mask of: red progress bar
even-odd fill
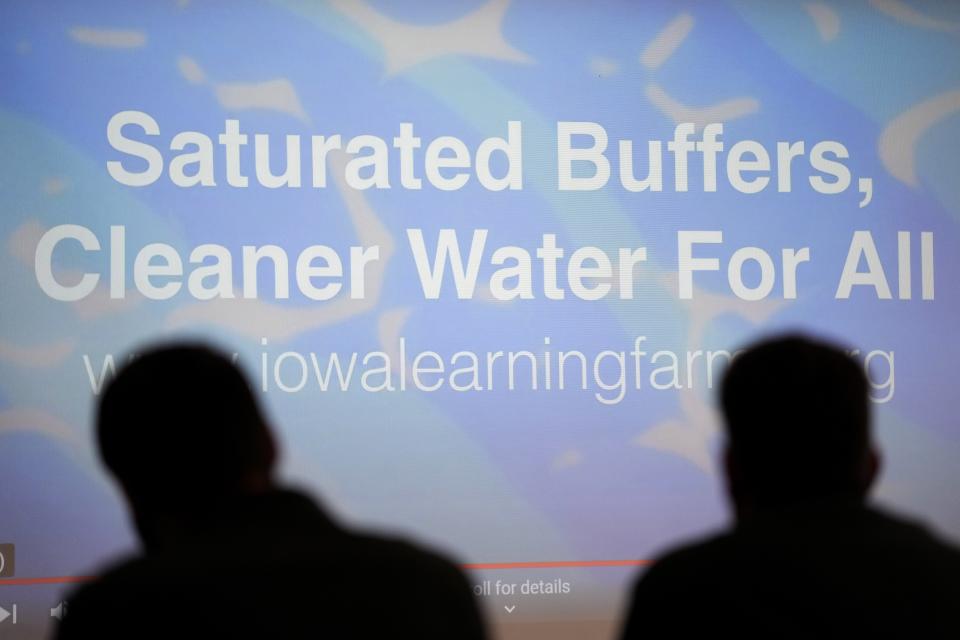
[[[82,583],[93,579],[93,576],[61,576],[59,577],[18,578],[0,579],[0,586],[9,585],[9,586],[24,585],[59,584]]]
[[[543,561],[471,563],[461,565],[462,569],[473,570],[516,569],[565,568],[604,567],[621,567],[644,566],[651,564],[651,560],[596,560],[592,561]],[[80,583],[92,580],[93,576],[61,576],[57,577],[17,578],[0,579],[0,586],[15,586]]]
[[[652,563],[648,560],[610,560],[576,561],[508,562],[480,563],[473,563],[461,565],[465,569],[520,569],[600,567],[646,566]]]

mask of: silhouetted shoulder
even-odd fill
[[[351,637],[484,638],[484,629],[475,600],[464,573],[449,559],[401,539],[354,533],[335,524],[307,498],[291,492],[282,492],[257,500],[236,514],[217,516],[217,526],[203,536],[192,536],[190,545],[179,545],[175,552],[156,553],[126,561],[105,572],[100,579],[79,589],[69,600],[68,613],[60,628],[59,638],[102,636],[165,638],[189,635],[200,637]]]
[[[449,558],[402,538],[351,533],[343,548],[346,560],[360,571],[375,578],[380,589],[389,592],[394,603],[404,610],[397,615],[402,618],[411,617],[419,630],[418,637],[438,637],[479,638],[484,636],[482,620],[471,588],[463,571]]]
[[[733,542],[731,535],[722,534],[701,539],[686,545],[674,548],[664,553],[640,575],[633,586],[630,604],[622,633],[622,638],[644,638],[674,635],[680,629],[700,629],[699,617],[710,612],[690,610],[693,603],[711,600],[721,575],[729,570],[735,556],[728,550]]]
[[[665,553],[636,582],[623,632],[623,638],[652,637],[669,633],[714,633],[723,628],[751,636],[784,637],[811,637],[848,632],[860,637],[889,634],[893,630],[910,630],[909,637],[960,637],[953,603],[960,590],[960,552],[919,524],[872,509],[824,509],[817,512],[784,512]]]
[[[359,561],[372,566],[378,566],[386,569],[403,571],[412,577],[436,578],[447,583],[466,584],[464,575],[453,561],[440,553],[429,550],[404,538],[387,536],[351,533],[344,542],[344,550],[348,553],[356,553]]]

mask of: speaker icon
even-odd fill
[[[61,601],[54,607],[50,609],[50,616],[58,620],[62,620],[67,613],[67,602]]]

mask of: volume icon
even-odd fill
[[[62,620],[67,613],[67,604],[65,601],[61,601],[54,607],[50,609],[50,616],[58,620]]]

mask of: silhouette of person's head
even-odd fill
[[[837,498],[862,501],[866,496],[878,470],[878,457],[871,443],[868,383],[862,367],[843,351],[835,346],[798,335],[788,335],[756,344],[734,359],[723,380],[721,398],[727,436],[726,467],[729,492],[739,517],[801,503]]]
[[[156,348],[133,359],[108,385],[100,400],[97,417],[97,437],[102,460],[120,484],[130,504],[140,534],[148,548],[158,542],[159,529],[171,522],[191,522],[244,495],[269,489],[276,455],[273,438],[256,400],[243,375],[228,358],[202,345],[180,345]]]

